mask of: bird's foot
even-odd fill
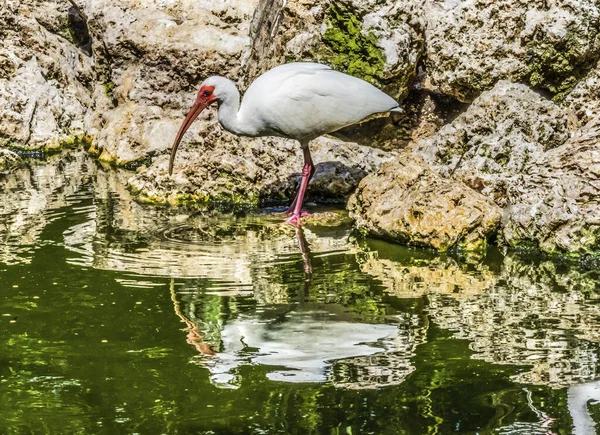
[[[292,214],[292,216],[291,216],[286,219],[285,218],[285,222],[291,224],[295,226],[300,226],[301,224],[301,215]]]
[[[300,213],[300,217],[302,217],[309,216],[310,214],[309,212],[303,209]],[[294,211],[294,210],[290,208],[291,209],[286,210],[284,213],[288,215],[292,215]]]

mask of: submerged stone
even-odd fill
[[[4,149],[0,149],[0,173],[6,173],[11,172],[23,166],[24,162],[19,155],[11,151]]]

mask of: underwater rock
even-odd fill
[[[502,222],[503,240],[511,246],[520,247],[538,246],[543,252],[574,255],[592,254],[597,255],[600,250],[600,118],[597,116],[560,147],[550,150],[537,162],[529,167],[527,171],[509,191],[509,201],[511,205],[505,210]]]
[[[355,219],[357,228],[370,234],[404,244],[431,247],[443,251],[457,245],[466,251],[474,251],[483,250],[487,245],[487,238],[495,232],[500,221],[500,210],[492,201],[460,182],[443,178],[431,170],[421,158],[408,152],[403,152],[396,160],[382,165],[379,171],[364,178],[348,203],[348,208],[351,217]]]
[[[532,86],[547,89],[560,100],[571,90],[600,56],[600,7],[595,0],[483,0],[449,1],[428,0],[425,8],[427,17],[426,46],[426,64],[432,88],[463,101],[470,101],[502,79],[526,82]]]
[[[0,149],[0,174],[5,173],[11,172],[21,167],[24,163],[20,156],[15,153],[5,149]]]
[[[441,128],[435,135],[416,142],[412,147],[436,171],[445,177],[450,177],[463,182],[472,188],[491,198],[502,207],[507,205],[507,192],[514,184],[513,177],[524,172],[526,167],[541,158],[546,150],[557,147],[568,139],[567,117],[564,110],[550,101],[545,99],[524,85],[500,81],[489,91],[485,92],[470,105],[467,110],[450,123]]]

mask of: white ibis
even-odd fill
[[[173,145],[169,166],[169,174],[172,174],[174,158],[180,141],[191,124],[203,110],[213,102],[218,103],[218,119],[223,128],[236,135],[253,137],[266,136],[276,136],[298,140],[303,150],[304,164],[301,183],[297,195],[287,213],[292,215],[285,221],[298,225],[302,214],[302,204],[307,186],[315,170],[309,149],[309,141],[360,121],[374,114],[400,110],[398,103],[389,96],[365,81],[333,70],[326,65],[300,62],[282,65],[272,69],[257,78],[248,88],[240,105],[240,94],[233,82],[227,78],[216,76],[208,78],[202,83],[195,102],[182,124]]]

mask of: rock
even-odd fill
[[[560,100],[573,88],[600,56],[600,5],[595,0],[477,0],[455,1],[428,0],[425,8],[427,12],[426,51],[426,66],[433,87],[462,101],[471,101],[482,92],[493,87],[498,80],[524,81],[532,86],[547,89]]]
[[[430,169],[424,161],[417,156],[404,151],[395,161],[384,164],[377,173],[365,177],[348,203],[349,215],[355,219],[357,229],[365,231],[369,234],[405,244],[430,247],[444,251],[456,245],[467,251],[481,250],[485,247],[487,238],[495,232],[500,221],[500,210],[493,202],[460,182],[442,178]]]
[[[91,2],[83,6],[94,40],[94,52],[98,63],[99,83],[95,86],[94,96],[97,106],[90,121],[97,140],[95,147],[105,161],[121,165],[138,161],[146,161],[170,148],[183,116],[194,100],[197,89],[202,80],[212,75],[225,75],[234,80],[239,79],[241,65],[250,47],[249,28],[251,14],[256,5],[254,1],[195,2],[191,1],[165,2],[153,0],[142,3],[133,0],[123,1]]]
[[[7,3],[5,8],[0,9],[0,38],[3,42],[0,53],[0,146],[10,145],[14,148],[39,149],[85,133],[85,116],[92,103],[90,89],[94,77],[92,61],[60,34],[65,28],[58,29],[56,21],[60,7],[54,14],[44,14],[35,8],[40,5],[33,1]],[[66,22],[66,9],[63,18]]]
[[[600,143],[600,117],[597,116],[573,137],[561,146],[549,151],[535,164],[531,165],[509,192],[509,201],[512,205],[505,210],[502,222],[502,233],[504,241],[510,246],[519,247],[538,247],[543,251],[549,253],[568,254],[572,256],[589,254],[594,255],[600,254]]]
[[[5,173],[11,172],[21,167],[24,163],[20,156],[15,153],[5,149],[0,149],[0,174]]]
[[[577,120],[574,124],[577,129],[589,122],[596,114],[600,112],[600,63],[598,63],[576,86],[570,94],[565,98],[565,105],[575,116]]]
[[[412,147],[432,168],[445,177],[451,177],[462,182],[491,198],[502,207],[508,205],[507,192],[514,183],[513,177],[522,173],[528,165],[540,159],[546,150],[557,147],[566,141],[568,137],[567,117],[563,109],[534,92],[525,85],[499,81],[492,90],[485,92],[472,103],[466,111],[449,124],[441,128],[437,134],[416,142]]]
[[[141,201],[172,204],[187,203],[201,205],[225,203],[247,206],[255,206],[261,203],[276,201],[288,201],[294,196],[299,185],[302,160],[300,146],[294,141],[277,138],[265,138],[261,139],[239,138],[223,130],[214,120],[206,139],[199,139],[194,135],[189,143],[184,143],[177,155],[173,178],[167,174],[168,156],[160,156],[148,169],[137,174],[129,180],[129,185]],[[393,157],[389,154],[366,147],[326,138],[319,138],[311,143],[311,153],[316,166],[316,171],[308,189],[308,197],[324,196],[330,199],[342,200],[350,194],[364,176],[378,168],[381,163]]]
[[[328,64],[333,68],[364,79],[371,82],[396,98],[405,97],[416,74],[416,68],[424,49],[424,21],[422,0],[379,1],[375,4],[367,0],[301,1],[287,2],[283,0],[261,0],[252,23],[253,41],[252,52],[248,68],[247,83],[274,66],[294,60],[316,61]]]

